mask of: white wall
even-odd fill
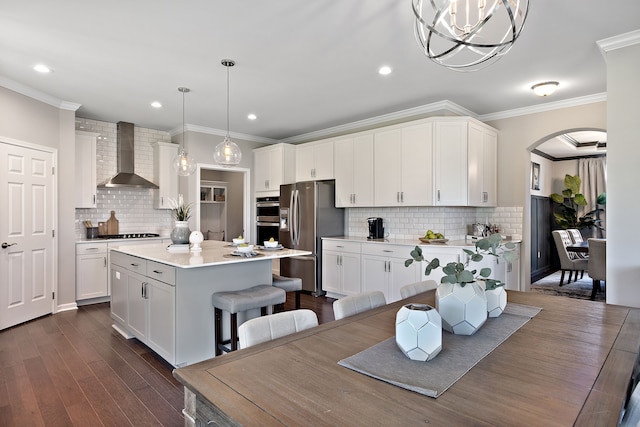
[[[640,94],[640,44],[613,50],[606,54],[607,70],[607,114],[608,118],[607,129],[608,140],[607,155],[607,225],[607,303],[640,307],[640,261],[638,257],[638,242],[640,242],[640,228],[637,223],[637,218],[640,211],[640,200],[637,196],[640,179],[640,169],[637,162],[640,157],[640,124],[638,112],[638,98]]]

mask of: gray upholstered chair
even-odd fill
[[[295,310],[300,309],[300,297],[302,290],[302,279],[298,278],[281,276],[274,273],[272,276],[272,285],[281,289],[288,293],[289,292],[294,292],[295,298]],[[274,308],[275,312],[284,311],[284,303]]]
[[[240,348],[245,348],[308,329],[319,325],[317,316],[312,310],[304,309],[299,309],[265,316],[251,319],[240,325],[238,329],[239,343]]]
[[[606,239],[589,238],[588,241],[589,248],[588,269],[588,273],[593,281],[593,285],[591,297],[591,300],[594,300],[597,292],[601,290],[600,281],[606,281]]]
[[[333,305],[334,316],[336,320],[351,316],[386,304],[386,300],[383,293],[379,291],[372,291],[344,297],[335,301]]]
[[[580,256],[575,252],[571,252],[567,251],[566,247],[572,245],[574,242],[570,233],[566,230],[554,230],[552,233],[556,245],[561,266],[561,273],[560,286],[563,286],[564,276],[566,271],[569,271],[569,277],[567,283],[571,283],[572,274],[575,273],[575,279],[576,281],[578,272],[584,272],[587,268],[588,260]]]
[[[437,282],[434,280],[427,280],[425,281],[417,282],[412,284],[404,285],[400,290],[400,294],[403,299],[434,289],[437,287]]]

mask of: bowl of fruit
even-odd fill
[[[427,231],[424,236],[425,237],[420,237],[419,240],[424,243],[430,244],[434,243],[439,244],[443,244],[447,242],[449,242],[448,241],[442,233],[431,231],[433,230],[427,230]]]
[[[262,243],[264,243],[264,247],[269,248],[274,248],[278,247],[279,242],[272,237],[268,240],[266,240]]]
[[[233,238],[233,244],[236,245],[244,244],[245,242],[245,240],[243,236],[241,235],[236,238]]]
[[[246,243],[240,243],[242,244],[238,244],[237,248],[238,252],[243,253],[252,253],[253,251],[254,246]]]

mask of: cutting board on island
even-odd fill
[[[115,216],[115,210],[114,212],[112,209],[110,218],[106,221],[107,229],[107,234],[110,235],[114,235],[119,234],[119,221]]]

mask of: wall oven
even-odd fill
[[[279,205],[279,196],[274,196],[272,197],[260,197],[256,199],[256,215],[257,223],[256,244],[261,245],[263,241],[271,239],[278,240],[279,234],[279,222],[280,218]]]

